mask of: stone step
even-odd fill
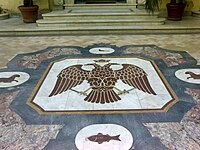
[[[80,9],[78,10],[82,9],[86,10],[91,8],[96,9],[104,9],[104,8],[112,10],[110,9],[122,9],[127,8],[134,9],[136,8],[136,4],[131,4],[121,3],[117,3],[115,4],[65,4],[64,6],[66,10],[70,10],[71,9],[75,10],[76,9]]]
[[[176,34],[181,33],[200,33],[200,28],[195,26],[189,27],[191,26],[181,27],[177,27],[173,28],[173,26],[161,25],[152,26],[146,25],[143,26],[139,25],[136,25],[132,26],[101,26],[97,27],[93,26],[85,26],[65,27],[41,27],[24,29],[23,28],[15,29],[9,29],[9,31],[1,31],[1,28],[0,31],[0,35],[59,35],[70,35],[74,34],[83,35],[83,34],[87,35],[96,34],[100,35],[109,34],[157,34],[167,34],[172,33]]]
[[[200,11],[193,11],[192,14],[192,16],[199,17],[200,19]]]
[[[161,25],[165,23],[165,18],[159,18],[157,17],[158,13],[154,13],[154,15],[152,15],[148,13],[143,9],[142,10],[138,9],[123,8],[121,9],[113,7],[113,9],[103,8],[94,9],[93,7],[88,7],[88,9],[75,9],[60,11],[55,11],[50,13],[44,14],[43,15],[43,19],[41,20],[37,20],[37,25],[40,27],[82,27],[93,26],[96,28],[98,28],[102,26],[108,26],[113,27],[118,26],[122,26],[127,27],[125,26],[144,25]]]
[[[89,19],[90,20],[37,20],[37,25],[41,27],[47,27],[49,26],[60,27],[79,26],[97,26],[95,27],[104,26],[123,26],[140,25],[159,25],[164,24],[165,20],[165,18],[148,19],[144,19],[137,18],[133,19],[119,19],[101,20],[96,20],[98,19],[93,20]]]
[[[114,10],[102,9],[96,10],[91,9],[87,10],[74,10],[56,11],[45,14],[42,15],[44,20],[49,19],[54,20],[52,19],[59,20],[70,19],[83,20],[89,18],[94,19],[98,18],[99,19],[115,19],[122,18],[126,19],[135,18],[157,18],[158,13],[150,14],[145,11],[137,11],[130,9],[120,10],[116,9]]]
[[[4,20],[9,18],[9,13],[0,13],[0,20]]]
[[[93,26],[84,26],[62,27],[38,27],[35,23],[31,24],[26,24],[22,23],[22,18],[20,17],[12,17],[3,21],[0,21],[0,36],[24,36],[43,35],[47,36],[52,35],[124,35],[122,34],[131,35],[129,34],[137,35],[146,34],[144,35],[153,34],[200,34],[200,21],[197,17],[189,16],[185,16],[182,21],[175,21],[166,20],[165,24],[163,25],[142,25],[120,26],[97,26],[99,27]]]
[[[94,19],[98,19],[96,18],[106,20],[114,19],[118,19],[120,18],[129,19],[140,18],[147,19],[151,18],[153,19],[158,17],[156,16],[147,16],[149,15],[145,16],[138,16],[130,14],[107,14],[105,15],[101,14],[103,15],[95,14],[97,15],[93,14],[92,15],[82,14],[78,15],[70,14],[68,15],[52,16],[44,16],[43,19],[46,20],[79,20],[92,19],[90,20]]]

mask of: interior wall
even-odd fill
[[[63,0],[53,0],[54,4],[55,5],[59,5],[63,4]]]
[[[0,7],[4,8],[2,9],[7,9],[11,12],[17,13],[19,12],[18,7],[18,6],[23,5],[23,0],[0,0]],[[48,0],[33,0],[34,4],[40,5],[39,6],[40,11],[42,9],[49,9],[49,5]],[[49,0],[51,1],[53,0]]]
[[[185,9],[185,11],[196,11],[200,10],[200,0],[185,0],[187,1],[187,5]],[[161,4],[161,8],[160,6],[161,9],[166,9],[166,4],[170,2],[170,0],[163,0]]]

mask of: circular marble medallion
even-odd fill
[[[95,54],[110,54],[114,52],[115,50],[111,48],[107,47],[95,47],[97,48],[93,48],[89,50],[90,53]]]
[[[196,84],[200,84],[200,69],[191,69],[187,68],[189,69],[181,69],[175,72],[175,76],[181,80],[187,82]]]
[[[18,85],[19,85],[25,82],[30,78],[29,74],[28,74],[24,72],[0,72],[0,88],[4,88],[11,87]]]
[[[80,130],[76,136],[75,141],[76,147],[77,145],[78,150],[120,150],[129,150],[132,146],[133,142],[133,138],[130,132],[125,128],[119,125],[113,124],[95,124],[93,125],[87,126]]]

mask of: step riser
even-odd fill
[[[135,9],[136,7],[136,5],[116,5],[118,4],[114,5],[94,5],[89,4],[85,5],[66,5],[65,8],[67,10],[72,10],[70,9],[77,10],[83,10],[92,9],[90,8],[95,9]]]
[[[114,23],[110,22],[112,23],[79,23],[75,24],[73,23],[69,24],[71,23],[66,24],[56,23],[47,24],[46,22],[46,24],[38,23],[38,26],[41,27],[72,27],[77,26],[75,27],[80,26],[93,26],[97,27],[100,26],[98,27],[105,26],[126,26],[141,25],[161,25],[164,23],[162,22],[138,22],[122,23],[124,22],[120,23]]]
[[[192,14],[192,16],[197,17],[199,17],[200,19],[200,14]]]
[[[70,7],[65,7],[65,10],[72,10],[70,9],[77,10],[88,10],[86,9],[91,7],[83,7],[85,8],[81,7],[74,7],[76,8]],[[106,6],[108,7],[104,7],[100,8],[98,7],[94,7],[91,9],[97,9],[95,10],[102,9],[110,9],[110,10],[116,7],[112,7]],[[116,9],[132,9],[137,7],[135,6],[133,7],[119,7]]]
[[[7,32],[8,31],[3,32],[3,31],[0,32],[0,36],[9,36],[7,35],[14,36],[18,36],[25,35],[29,36],[38,35],[60,35],[70,35],[74,34],[79,35],[92,35],[90,34],[99,35],[103,35],[116,34],[118,35],[127,34],[167,34],[171,33],[176,34],[186,34],[191,33],[195,34],[200,33],[200,28],[195,29],[193,28],[184,28],[176,29],[169,27],[171,28],[159,29],[144,29],[146,28],[141,29],[135,28],[137,29],[113,29],[115,30],[109,29],[104,29],[100,30],[96,29],[90,30],[92,29],[83,30],[73,29],[59,29],[55,30],[51,29],[37,30],[23,31],[23,29],[21,30],[15,30]]]
[[[63,16],[55,17],[43,17],[45,21],[46,20],[87,20],[85,19],[90,20],[98,19],[101,20],[111,20],[123,18],[124,19],[130,19],[143,18],[144,20],[146,19],[150,19],[150,18],[154,19],[158,17],[156,16],[128,16],[124,15],[126,16],[81,16],[83,17],[76,16],[78,17],[74,16],[62,17]]]
[[[200,19],[200,11],[194,11],[193,13],[192,11],[192,16],[197,17],[199,17]]]

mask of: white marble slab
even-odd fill
[[[101,60],[97,58],[85,58],[83,59],[67,59],[54,63],[43,82],[38,92],[32,101],[38,105],[46,111],[83,111],[98,110],[96,111],[103,110],[128,110],[155,109],[159,109],[172,100],[172,98],[168,90],[150,61],[137,58],[105,58],[105,60],[110,60],[109,63],[128,64],[132,64],[144,69],[143,70],[149,75],[147,77],[153,89],[157,95],[149,94],[137,89],[132,89],[134,88],[124,83],[120,80],[117,80],[115,87],[121,90],[130,90],[129,93],[124,94],[119,96],[122,100],[112,103],[107,103],[103,104],[97,103],[92,103],[84,101],[85,96],[77,93],[73,91],[69,90],[55,96],[49,97],[49,95],[54,87],[57,79],[57,75],[65,68],[77,64],[87,64],[94,63],[94,60]],[[72,88],[77,91],[84,91],[91,87],[86,80],[81,84],[76,86],[77,87]],[[122,68],[122,65],[114,65],[110,67],[114,70],[118,70]],[[92,66],[84,66],[82,69],[90,71],[95,67]],[[117,93],[119,92],[115,89],[113,90]],[[92,90],[90,90],[86,93],[88,93]]]
[[[29,74],[28,74],[24,72],[0,72],[0,88],[4,88],[16,86],[21,84],[25,82],[30,78]],[[12,78],[12,76],[13,76],[15,75],[17,76]]]
[[[78,150],[129,150],[131,147],[133,143],[133,138],[131,134],[127,129],[122,126],[114,124],[95,124],[93,125],[92,125],[85,127],[78,132],[75,139],[75,143]],[[119,135],[119,139],[122,141],[115,140],[111,140],[108,142],[106,141],[100,144],[97,142],[91,141],[87,138],[94,135],[98,135],[96,134],[101,133],[104,135],[115,136]]]
[[[186,69],[181,69],[175,72],[175,76],[179,79],[183,81],[196,84],[200,84],[200,69],[195,69],[190,68]],[[196,78],[192,76],[196,76],[191,74],[194,73],[197,75],[198,75],[198,79],[194,79]],[[193,72],[191,73],[186,73],[188,72]]]
[[[113,48],[105,47],[96,47],[89,50],[89,52],[93,54],[110,54],[114,52],[115,50]]]

